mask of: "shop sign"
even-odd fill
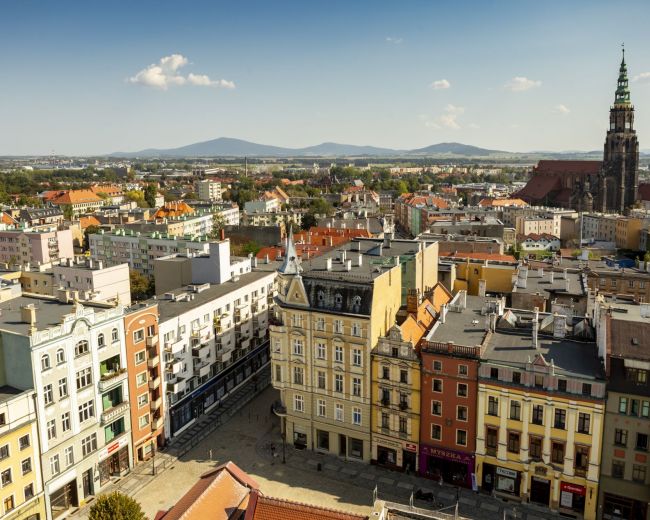
[[[504,476],[508,478],[515,479],[517,478],[517,472],[512,470],[500,467],[496,467],[496,473],[499,475]]]
[[[405,443],[404,445],[404,449],[408,451],[415,452],[417,452],[417,445],[412,443]]]
[[[128,444],[128,436],[125,435],[113,443],[100,450],[98,455],[99,461],[107,457]]]
[[[547,468],[543,466],[536,466],[535,469],[535,474],[538,475],[546,476],[547,474]]]
[[[476,473],[471,473],[471,478],[472,490],[476,492],[478,492],[478,485],[477,480]]]
[[[423,446],[422,448],[422,452],[430,456],[436,457],[466,464],[473,464],[473,456],[450,450],[439,448],[434,448]]]
[[[586,488],[583,486],[568,483],[562,482],[560,486],[561,490],[574,494],[582,496],[586,496]]]
[[[560,504],[562,507],[571,509],[573,506],[573,494],[569,492],[563,490],[562,492],[561,490],[560,500]]]

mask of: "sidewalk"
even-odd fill
[[[541,520],[561,517],[548,509],[533,505],[506,501],[447,484],[440,485],[433,481],[416,475],[392,471],[378,466],[355,461],[341,459],[335,456],[312,451],[295,449],[292,444],[286,443],[286,465],[301,470],[311,469],[321,477],[338,481],[349,480],[352,485],[372,490],[377,489],[378,499],[409,505],[410,495],[418,489],[433,493],[437,502],[442,503],[442,512],[451,513],[459,498],[459,515],[478,520],[502,520],[506,519]],[[259,456],[282,466],[282,441],[277,421],[255,447]],[[424,509],[434,510],[429,502],[414,499],[414,506]]]
[[[234,391],[221,406],[216,407],[209,413],[204,415],[178,438],[174,439],[172,443],[162,451],[157,452],[152,460],[135,466],[128,475],[113,482],[102,489],[100,494],[118,491],[128,495],[133,496],[171,467],[185,454],[220,426],[224,424],[259,394],[263,392],[270,384],[270,372],[266,369],[258,378],[257,382],[250,380]],[[92,502],[92,500],[82,507],[71,511],[66,517],[73,519],[87,519]],[[155,464],[155,473],[153,469]]]

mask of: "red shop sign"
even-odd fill
[[[584,496],[586,495],[586,488],[583,486],[568,483],[562,482],[561,483],[561,490],[564,491],[572,493],[577,495]]]
[[[407,451],[416,452],[417,452],[417,445],[415,444],[409,443],[405,443],[405,448]]]

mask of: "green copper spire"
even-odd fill
[[[627,67],[625,61],[625,51],[623,46],[623,54],[621,63],[619,71],[619,75],[615,97],[615,105],[631,105],[630,97],[630,93],[628,85]]]

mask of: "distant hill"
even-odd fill
[[[423,148],[411,150],[406,153],[409,155],[444,155],[467,156],[478,156],[501,155],[511,155],[510,152],[486,149],[470,145],[466,145],[461,143],[450,142],[448,143],[440,143],[431,145]]]

